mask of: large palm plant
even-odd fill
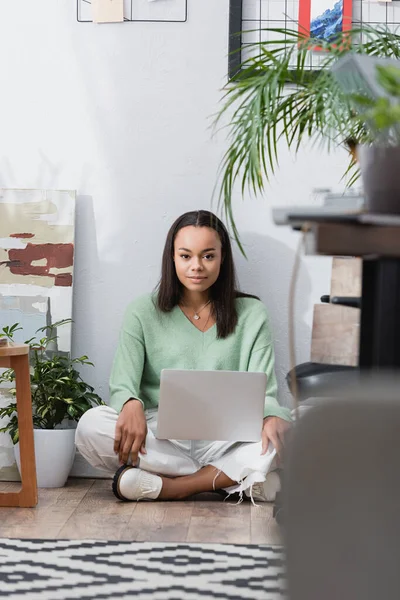
[[[340,144],[359,142],[367,136],[362,120],[357,118],[347,96],[342,92],[330,71],[330,66],[340,57],[348,51],[378,56],[400,57],[400,35],[389,31],[383,26],[376,28],[363,26],[362,30],[354,28],[331,41],[322,43],[311,38],[306,39],[293,30],[277,29],[268,30],[270,41],[253,43],[250,49],[251,57],[244,61],[238,74],[227,84],[222,108],[217,118],[218,124],[223,116],[229,115],[229,146],[220,165],[219,182],[219,199],[236,240],[240,243],[232,209],[232,193],[235,183],[240,182],[243,193],[247,186],[256,194],[262,191],[278,165],[278,144],[282,139],[289,148],[297,152],[302,142],[310,139],[325,146],[329,150]],[[311,71],[309,67],[310,51],[317,46],[321,48],[319,71]],[[344,175],[349,174],[349,185],[357,178],[353,157],[350,152],[349,167]]]

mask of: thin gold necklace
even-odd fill
[[[210,304],[211,300],[210,299],[207,303],[202,306],[199,310],[194,312],[194,314],[192,318],[195,320],[199,320],[201,317],[200,318],[200,313],[204,308]],[[190,308],[184,304],[182,305],[186,308]]]

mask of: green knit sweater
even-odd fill
[[[290,421],[290,410],[280,406],[276,400],[277,386],[274,370],[274,354],[272,338],[266,307],[260,301],[250,298],[240,298],[236,300],[238,323],[234,332],[224,339],[218,339],[216,324],[204,333],[198,330],[187,318],[177,305],[170,313],[161,313],[154,304],[154,296],[147,295],[137,299],[130,304],[125,315],[110,379],[110,404],[118,413],[129,398],[136,398],[142,401],[145,408],[157,407],[159,401],[160,377],[161,369],[219,370],[255,372],[264,372],[267,376],[267,386],[264,416],[277,416]]]

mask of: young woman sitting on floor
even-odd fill
[[[273,501],[279,488],[279,476],[275,471],[290,421],[290,411],[280,406],[276,400],[277,386],[274,370],[274,349],[267,311],[261,301],[238,291],[229,235],[223,223],[209,211],[195,211],[186,213],[177,219],[168,233],[163,254],[161,279],[156,292],[137,299],[130,304],[125,315],[110,380],[110,405],[93,408],[84,414],[79,423],[76,434],[76,443],[80,452],[91,465],[114,474],[113,491],[120,500],[174,500],[217,489],[225,489],[228,494],[238,492],[257,501]],[[265,372],[268,378],[261,441],[257,443],[161,440],[155,439],[161,369],[184,369]]]

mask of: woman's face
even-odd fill
[[[221,242],[218,234],[214,229],[207,227],[203,227],[187,226],[180,229],[175,239],[174,246],[174,259],[176,272],[179,280],[186,289],[190,291],[203,292],[212,286],[216,281],[219,275],[222,258],[222,253]]]

